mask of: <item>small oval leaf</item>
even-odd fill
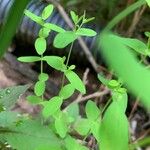
[[[51,5],[46,6],[43,11],[42,14],[42,19],[45,20],[52,14],[54,7],[54,6],[50,4]]]
[[[35,42],[35,48],[38,54],[41,55],[46,51],[46,40],[43,38],[37,38]]]
[[[81,28],[77,30],[76,34],[82,36],[96,36],[97,33],[93,30],[91,29],[85,28]]]
[[[70,70],[69,70],[65,72],[65,75],[72,85],[72,86],[83,94],[87,93],[86,92],[85,86],[81,79],[80,79],[76,73]]]

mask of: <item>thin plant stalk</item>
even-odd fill
[[[74,43],[75,42],[72,42],[69,50],[68,57],[67,55],[66,67],[68,67],[69,62],[72,51]],[[65,78],[65,74],[63,72],[62,83],[61,90],[64,85]]]

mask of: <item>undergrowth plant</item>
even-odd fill
[[[111,92],[111,96],[107,103],[103,108],[99,108],[92,100],[87,101],[85,108],[85,115],[81,116],[79,112],[79,104],[76,102],[71,103],[65,108],[62,107],[63,102],[70,98],[76,90],[82,94],[86,94],[86,89],[84,84],[77,74],[75,72],[75,65],[70,65],[69,61],[74,43],[75,40],[82,36],[95,36],[96,32],[91,29],[83,27],[85,24],[93,20],[95,18],[86,18],[86,13],[79,17],[74,11],[70,12],[71,17],[74,24],[73,30],[66,30],[55,24],[50,23],[46,21],[52,13],[54,8],[53,5],[47,5],[44,9],[41,15],[37,16],[29,11],[25,11],[26,16],[37,23],[41,26],[38,36],[35,42],[35,49],[38,55],[39,56],[33,56],[19,57],[18,60],[25,63],[36,62],[40,62],[40,72],[37,81],[34,86],[34,94],[26,97],[30,104],[35,105],[41,105],[41,112],[39,112],[38,116],[34,117],[27,115],[17,115],[19,114],[10,110],[13,107],[17,100],[31,85],[19,86],[14,87],[2,90],[0,90],[0,148],[3,150],[7,149],[11,146],[12,149],[23,150],[88,150],[90,149],[87,144],[87,139],[92,136],[96,141],[97,149],[104,150],[125,150],[134,149],[132,144],[129,141],[130,138],[129,133],[129,126],[127,118],[125,114],[128,99],[126,89],[122,87],[120,80],[107,80],[103,75],[99,74],[98,78]],[[49,78],[48,74],[44,72],[43,65],[45,62],[52,68],[58,71],[62,72],[62,83],[58,95],[54,96],[47,100],[44,95],[46,90],[46,83]],[[57,33],[57,34],[54,40],[54,47],[59,48],[64,48],[67,46],[71,46],[67,57],[51,56],[46,56],[45,53],[47,46],[47,38],[52,31]],[[123,38],[115,35],[112,38],[116,38],[127,46],[143,54],[149,55],[149,51],[141,48],[141,46],[146,46],[136,40]],[[149,32],[145,33],[150,40]],[[148,43],[148,48],[150,45],[148,41]],[[65,82],[66,78],[68,82]]]

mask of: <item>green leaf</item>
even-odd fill
[[[88,148],[84,146],[83,146],[77,142],[77,140],[68,135],[65,139],[65,146],[67,150],[88,150]]]
[[[128,47],[121,43],[120,44],[120,40],[118,40],[112,36],[112,33],[103,33],[102,35],[101,33],[101,37],[99,40],[101,44],[101,53],[102,53],[104,58],[110,67],[111,69],[112,67],[114,71],[117,76],[122,79],[123,83],[127,86],[127,89],[135,95],[140,97],[140,100],[148,110],[149,112],[150,108],[150,103],[149,99],[150,95],[149,88],[150,90],[150,72],[149,70],[145,68],[145,66],[140,64],[139,61],[140,60],[136,58],[138,57],[134,55]]]
[[[90,22],[96,18],[94,17],[92,17],[88,19],[84,19],[83,23],[85,24],[86,23]]]
[[[64,71],[62,70],[66,69],[65,65],[64,64],[64,59],[60,57],[56,56],[45,56],[45,58],[44,56],[42,60],[46,61],[48,64],[49,65],[53,68],[57,70]]]
[[[7,17],[5,17],[3,24],[1,27],[0,32],[1,30],[0,39],[0,56],[1,58],[4,54],[7,49],[8,51],[8,48],[12,41],[12,39],[16,33],[16,31],[19,26],[22,19],[23,14],[24,10],[27,6],[29,2],[29,0],[17,1],[19,0],[13,0],[9,6],[10,6],[6,13]],[[7,2],[6,5],[7,7]],[[4,10],[6,10],[5,8]]]
[[[79,107],[78,103],[74,103],[76,102],[72,103],[66,108],[66,110],[70,117],[71,115],[72,119],[73,117],[75,121],[79,116],[80,115],[79,112]]]
[[[107,87],[110,80],[106,79],[103,75],[99,73],[98,76],[99,81],[103,83],[102,84],[106,85]]]
[[[43,82],[47,81],[49,77],[48,74],[44,73],[40,73],[40,75],[38,77],[39,81]]]
[[[62,28],[54,24],[49,23],[45,23],[44,26],[45,27],[56,32],[61,33],[65,32],[66,31]]]
[[[45,82],[39,81],[37,81],[34,87],[34,92],[36,95],[37,96],[42,96],[44,94],[46,85],[45,86]]]
[[[91,29],[85,28],[81,28],[77,30],[76,33],[77,35],[84,36],[96,36],[97,33],[93,30]]]
[[[40,29],[39,33],[39,37],[42,38],[47,38],[49,35],[49,33],[51,30],[45,27],[44,27]]]
[[[20,96],[26,92],[26,90],[31,86],[29,85],[26,85],[22,86],[15,86],[4,89],[0,89],[0,104],[2,105],[7,109],[11,109],[20,97]]]
[[[33,95],[31,95],[27,97],[27,100],[32,104],[38,104],[42,102],[42,99],[40,97]]]
[[[43,11],[42,14],[42,19],[44,20],[48,19],[48,17],[52,14],[54,7],[54,6],[50,4],[51,5],[46,6]]]
[[[127,105],[128,97],[126,92],[122,93],[118,92],[119,91],[115,91],[112,93],[112,97],[113,101],[116,101],[116,99],[118,103],[121,108],[121,109],[123,112],[124,114],[127,108]]]
[[[76,32],[71,31],[67,31],[62,33],[57,34],[54,40],[54,47],[59,48],[63,48],[67,46],[71,43],[75,41],[78,37],[79,36],[74,33]]]
[[[128,148],[128,143],[129,141],[128,136],[129,138],[128,131],[128,122],[127,118],[122,110],[122,109],[119,104],[117,100],[112,102],[106,111],[102,120],[100,130],[100,149],[103,150],[127,150]]]
[[[49,127],[45,126],[40,122],[29,120],[28,120],[17,126],[15,126],[10,128],[10,133],[6,133],[3,135],[6,139],[9,145],[10,144],[13,149],[22,150],[46,150],[43,148],[48,148],[52,150],[62,150],[61,146],[62,148],[61,142],[51,130]]]
[[[86,105],[85,109],[87,118],[90,120],[96,121],[96,118],[97,120],[100,116],[101,111],[100,110],[96,105],[94,102],[89,100]]]
[[[52,115],[58,110],[59,110],[63,102],[63,99],[60,97],[56,96],[52,98],[48,101],[42,103],[42,104],[44,107],[42,112],[44,117],[46,117],[46,118]]]
[[[99,134],[100,130],[101,122],[99,121],[100,119],[97,121],[95,121],[91,122],[91,132],[98,142],[100,142],[101,139],[100,138]]]
[[[150,0],[146,0],[147,3],[150,8]]]
[[[65,75],[74,88],[81,92],[83,94],[87,93],[86,92],[86,91],[85,87],[83,83],[76,73],[70,70],[68,71],[67,72],[66,70]]]
[[[87,119],[81,118],[77,120],[74,125],[74,128],[79,134],[85,136],[83,135],[87,135],[87,134],[90,130],[91,126],[90,121]]]
[[[146,32],[144,33],[146,37],[150,38],[150,32]]]
[[[18,61],[23,62],[30,62],[28,63],[32,62],[36,62],[41,60],[41,58],[37,56],[29,56],[25,57],[20,57],[19,56]]]
[[[8,127],[14,125],[15,125],[16,122],[18,118],[17,116],[17,112],[7,111],[2,111],[4,112],[0,112],[0,127]]]
[[[138,39],[124,38],[118,36],[114,36],[114,38],[117,38],[115,39],[120,40],[118,41],[125,45],[139,53],[145,55],[149,55],[148,50],[148,48],[146,44],[139,40]]]
[[[43,22],[42,18],[34,14],[28,10],[24,10],[26,11],[24,12],[26,16],[30,18],[30,19],[38,24],[39,24],[43,26],[44,22]]]
[[[38,54],[41,55],[46,51],[46,40],[43,38],[37,38],[35,42],[35,48]]]
[[[72,19],[75,25],[76,23],[77,25],[78,19],[78,15],[75,15],[77,14],[73,11],[70,11],[70,14]]]
[[[55,127],[57,132],[61,138],[65,138],[66,134],[67,134],[68,128],[66,118],[67,117],[62,114],[64,113],[60,113],[60,115],[56,118],[55,123]]]
[[[69,85],[65,85],[61,90],[59,94],[60,97],[63,97],[63,99],[67,99],[71,96],[72,96],[75,90],[72,86],[72,84],[67,84]]]

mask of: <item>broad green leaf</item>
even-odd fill
[[[59,94],[60,97],[63,97],[63,99],[67,99],[71,96],[72,96],[75,90],[72,86],[72,84],[67,84],[69,85],[65,85],[64,88],[63,86]]]
[[[68,130],[67,122],[65,117],[62,112],[59,116],[59,118],[58,116],[55,120],[55,127],[57,132],[61,138],[65,138],[66,135]]]
[[[40,29],[39,33],[39,37],[42,38],[47,38],[49,35],[49,33],[51,30],[45,27],[44,27]]]
[[[42,99],[40,97],[33,95],[31,95],[27,97],[27,100],[32,104],[38,104],[42,102]]]
[[[49,23],[45,23],[44,26],[45,27],[56,32],[61,33],[65,32],[66,31],[62,28],[54,24]]]
[[[7,109],[11,109],[20,97],[20,96],[26,92],[26,90],[31,86],[29,85],[26,85],[22,86],[15,86],[4,89],[0,89],[0,104],[6,108]]]
[[[68,135],[65,139],[65,146],[67,150],[88,150],[88,148],[78,143],[77,140]]]
[[[41,124],[41,122],[34,121],[30,120],[28,120],[17,126],[11,127],[10,130],[10,134],[9,132],[4,134],[3,136],[5,137],[7,142],[11,145],[13,149],[22,150],[44,150],[40,148],[42,148],[49,147],[49,149],[54,150],[62,150],[62,146],[60,141],[52,131],[48,127]]]
[[[44,24],[44,23],[41,17],[38,16],[34,14],[28,10],[24,10],[26,11],[24,12],[26,16],[30,18],[30,19],[43,26]]]
[[[91,125],[89,120],[87,119],[81,118],[77,120],[74,125],[74,129],[81,135],[87,135],[90,130]]]
[[[94,102],[89,100],[86,105],[85,109],[87,118],[90,120],[96,121],[99,117],[100,119],[100,114],[101,112],[99,108],[98,108]]]
[[[75,25],[76,23],[77,25],[78,19],[78,15],[75,15],[77,14],[73,11],[70,11],[70,14],[72,19]]]
[[[121,41],[116,39],[118,38],[113,38],[112,33],[103,33],[102,32],[101,37],[99,40],[101,44],[101,53],[102,53],[104,58],[110,67],[113,68],[114,71],[117,76],[122,79],[123,83],[126,84],[127,89],[135,95],[140,97],[140,100],[149,111],[150,111],[150,103],[149,99],[150,95],[149,88],[150,90],[150,71],[143,66],[144,65],[139,64],[139,60],[137,58],[131,51],[128,47],[121,43],[119,42]]]
[[[85,28],[81,28],[77,30],[76,33],[77,35],[84,36],[96,36],[97,33],[93,30],[91,29]]]
[[[128,136],[129,138],[128,131],[128,122],[127,118],[122,110],[121,106],[120,108],[120,102],[119,104],[117,100],[115,101],[113,101],[107,109],[102,120],[100,128],[100,149],[103,150],[128,150],[128,143],[129,141]]]
[[[45,82],[41,81],[37,81],[34,87],[34,92],[36,95],[37,96],[42,96],[44,94],[46,85]]]
[[[7,111],[2,111],[4,112],[0,112],[0,127],[8,127],[14,125],[15,125],[15,124],[17,121],[18,117],[17,116],[17,112]]]
[[[79,107],[78,103],[75,103],[75,102],[71,104],[66,108],[67,113],[73,118],[74,118],[75,121],[79,116]]]
[[[113,101],[117,101],[119,105],[119,106],[123,112],[124,114],[125,112],[127,107],[127,103],[128,97],[126,92],[122,93],[118,92],[119,91],[114,91],[112,94],[112,99]]]
[[[147,3],[150,8],[150,0],[146,0]]]
[[[39,81],[43,82],[47,81],[49,77],[48,74],[44,73],[40,73],[38,77]]]
[[[26,63],[30,62],[28,63],[32,62],[36,62],[41,60],[41,58],[37,56],[29,56],[25,57],[20,57],[19,56],[18,61],[23,62],[28,62]]]
[[[46,40],[43,38],[37,38],[35,42],[35,48],[38,54],[41,55],[46,51]]]
[[[72,86],[73,87],[83,94],[87,93],[86,92],[85,86],[83,82],[81,80],[76,73],[70,70],[69,70],[65,72],[65,75],[67,79],[68,79]]]
[[[56,96],[52,98],[48,101],[42,103],[42,104],[44,107],[42,112],[44,117],[46,117],[46,118],[52,115],[58,110],[59,110],[63,102],[63,99],[60,97]]]
[[[54,40],[54,47],[59,48],[64,48],[70,44],[71,43],[75,41],[79,36],[76,34],[74,33],[76,32],[71,31],[67,31],[62,33],[57,34]]]
[[[57,70],[63,71],[63,70],[67,68],[65,67],[64,63],[64,59],[60,57],[56,56],[47,56],[43,57],[43,60],[47,62],[51,67]]]
[[[50,4],[51,5],[46,6],[43,11],[42,14],[42,19],[44,20],[48,19],[48,16],[49,18],[52,13],[54,8],[54,6]]]

